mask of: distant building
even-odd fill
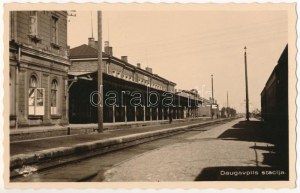
[[[68,124],[66,105],[67,73],[70,65],[68,58],[67,35],[67,11],[14,11],[10,13],[9,46],[9,56],[10,96],[10,127],[36,126],[43,125]]]

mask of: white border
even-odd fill
[[[222,191],[230,193],[245,192],[254,191],[247,189],[240,190],[232,189],[214,190],[216,189],[196,190],[197,189],[184,190],[180,189],[172,190],[165,189],[159,190],[150,189],[146,190],[135,189],[129,190],[120,189],[116,190],[106,189],[98,190],[94,189],[78,190],[71,189],[59,190],[54,189],[50,190],[43,189],[39,190],[28,189],[24,190],[19,190],[15,189],[9,190],[4,189],[3,174],[4,165],[3,164],[3,120],[3,116],[0,116],[0,128],[2,128],[0,132],[0,139],[1,143],[0,148],[0,155],[1,159],[0,170],[0,192],[10,192],[14,193],[21,192],[34,192],[41,191],[46,193],[61,192],[59,191],[76,193],[80,191],[91,192],[101,191],[110,193],[111,192],[132,192],[136,193],[143,192],[166,192],[170,193],[187,192],[193,193],[200,192],[213,192]],[[158,0],[137,0],[133,1],[117,0],[109,0],[105,1],[99,0],[90,1],[82,0],[74,0],[72,1],[64,0],[7,0],[2,0],[0,8],[0,14],[3,18],[4,11],[3,8],[3,4],[6,3],[18,2],[19,3],[36,3],[40,2],[47,3],[71,3],[69,2],[81,3],[92,2],[97,3],[104,2],[117,3],[115,2],[130,3],[134,2],[141,3],[145,2],[158,3],[162,2],[167,3],[209,3],[294,3],[298,1],[294,0],[255,0],[257,1],[249,0],[214,0],[210,1],[200,0],[166,0],[162,1]],[[271,189],[253,189],[257,192],[263,191],[272,192],[300,192],[299,184],[300,186],[299,172],[300,166],[299,159],[297,159],[297,165],[296,163],[297,173],[297,188],[292,190],[284,189],[277,190]],[[4,48],[3,42],[4,24],[2,18],[0,21],[1,28],[0,29],[0,47],[1,55],[0,72],[3,73],[3,68],[4,60],[3,56]],[[4,77],[0,75],[0,83],[1,87],[0,96],[0,114],[3,115],[3,98],[4,94],[3,89],[3,83]],[[300,145],[299,140],[300,138],[298,130],[296,143],[297,149],[297,154],[299,153]],[[300,100],[298,96],[296,99],[297,103],[298,107]],[[297,14],[300,10],[299,4],[297,4]],[[300,72],[299,66],[296,71],[299,76]],[[297,109],[297,120],[299,117],[300,113]],[[297,32],[299,29],[299,22],[297,22]],[[298,81],[297,83],[297,91],[300,87]],[[297,60],[298,62],[300,57],[297,52]],[[299,47],[299,41],[297,38],[297,47]],[[297,130],[300,128],[297,124]]]

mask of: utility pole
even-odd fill
[[[247,67],[247,57],[246,48],[247,50],[246,46],[244,47],[245,51],[244,55],[245,63],[245,76],[246,92],[246,118],[248,122],[249,120],[249,103],[248,88],[248,82]]]
[[[211,115],[213,119],[213,113],[214,115],[213,111],[214,97],[213,83],[213,73],[211,76],[211,80],[212,92],[212,96],[211,109]]]
[[[98,11],[98,50],[98,132],[103,132],[103,91],[102,87],[103,85],[102,66],[102,12],[100,11]]]
[[[226,110],[227,114],[227,117],[229,117],[228,106],[229,108],[228,101],[228,90],[227,92],[227,106]]]
[[[92,35],[91,33],[93,39],[93,24],[92,11],[91,12],[91,29]]]

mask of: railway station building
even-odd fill
[[[67,21],[68,13],[64,11],[12,11],[9,16],[9,102],[10,128],[39,126],[64,125],[71,123],[97,123],[97,105],[98,99],[97,74],[98,58],[97,41],[93,38],[88,38],[88,43],[71,49],[67,45]],[[174,119],[194,118],[202,116],[209,117],[211,113],[208,106],[209,101],[200,97],[196,90],[176,90],[175,83],[154,73],[153,69],[149,67],[143,68],[140,63],[134,65],[129,62],[127,55],[117,59],[113,54],[113,49],[106,40],[104,47],[102,67],[103,71],[103,80],[104,122],[125,122],[167,120],[170,116]]]
[[[119,122],[142,121],[167,120],[171,115],[173,119],[181,119],[199,116],[197,105],[202,104],[202,101],[199,96],[195,91],[179,91],[175,89],[176,83],[166,79],[154,73],[152,68],[148,67],[143,69],[140,63],[134,65],[130,64],[127,56],[121,56],[121,59],[113,56],[113,49],[107,40],[104,45],[104,50],[102,58],[103,80],[103,102],[104,122]],[[98,54],[97,46],[98,42],[93,38],[89,38],[88,43],[74,48],[70,50],[70,55],[71,65],[69,73],[69,80],[73,80],[69,84],[69,119],[70,123],[97,123],[97,107],[96,103],[98,96],[91,94],[97,92],[97,68],[98,64],[97,52]],[[106,105],[112,101],[112,95],[117,97],[113,105]],[[133,100],[139,101],[139,105],[132,105]]]

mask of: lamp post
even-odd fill
[[[245,67],[245,78],[246,94],[246,120],[249,121],[249,103],[248,88],[248,82],[247,67],[247,57],[246,48],[247,50],[246,46],[244,47],[245,51],[244,55]]]

